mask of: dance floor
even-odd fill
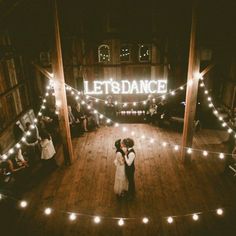
[[[87,133],[82,137],[73,139],[74,151],[77,159],[72,165],[67,167],[63,165],[30,191],[23,196],[30,202],[27,209],[18,211],[18,217],[12,222],[14,230],[20,235],[51,235],[66,235],[70,236],[77,235],[189,235],[236,235],[235,217],[236,184],[234,177],[221,175],[224,169],[224,161],[217,156],[209,155],[205,157],[200,153],[193,153],[191,166],[184,166],[180,157],[180,152],[163,146],[162,142],[181,144],[181,133],[174,131],[162,129],[146,124],[128,124],[121,127],[127,127],[127,131],[113,127],[101,127],[96,131]],[[136,198],[132,201],[117,200],[113,192],[113,188],[115,172],[114,160],[115,154],[114,143],[117,138],[133,137],[135,142],[136,158],[135,162],[136,168],[135,178],[136,186]],[[194,147],[214,151],[226,151],[222,143],[228,135],[223,131],[208,130],[204,129],[199,131],[194,138]],[[69,221],[67,212],[73,212],[80,213],[75,221]],[[50,216],[45,216],[42,211],[46,207],[50,207],[54,210]],[[118,217],[128,217],[123,226],[118,226],[117,221]],[[199,217],[198,221],[193,221],[192,216],[185,214],[203,212]],[[92,216],[97,215],[102,216],[100,224],[94,224]],[[217,216],[214,209],[226,207],[222,216]],[[177,216],[172,224],[167,223],[165,216]],[[62,151],[59,150],[57,156],[58,163],[62,163]],[[143,224],[141,219],[145,216],[149,217],[149,224]],[[149,142],[152,137],[154,143]],[[132,136],[131,131],[136,133]]]

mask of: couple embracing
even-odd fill
[[[120,139],[115,142],[116,152],[116,157],[114,162],[116,166],[115,182],[114,186],[114,190],[115,194],[119,197],[128,197],[128,199],[132,199],[134,197],[135,193],[135,186],[134,177],[135,167],[134,163],[135,157],[135,152],[133,148],[134,144],[133,140],[129,138],[127,138],[122,140]]]

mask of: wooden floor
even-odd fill
[[[146,124],[126,124],[127,129],[135,131],[136,169],[135,178],[137,194],[136,198],[133,202],[117,201],[113,191],[115,168],[113,163],[115,155],[114,143],[116,139],[131,136],[129,132],[124,132],[120,129],[112,127],[103,127],[94,132],[87,133],[84,137],[73,140],[74,149],[77,159],[74,164],[68,167],[61,167],[31,191],[24,196],[30,203],[29,207],[19,214],[17,222],[14,226],[16,235],[43,235],[47,236],[62,235],[172,235],[236,235],[235,219],[236,215],[236,183],[233,178],[221,174],[224,168],[224,161],[212,156],[203,157],[199,154],[193,154],[193,161],[190,167],[183,166],[179,153],[157,144],[163,141],[181,144],[181,134],[173,131],[165,130]],[[201,130],[195,135],[194,147],[216,151],[224,151],[224,146],[220,143],[225,140],[227,135],[223,131]],[[66,212],[77,212],[85,214],[78,217],[75,222],[69,222]],[[121,228],[117,224],[117,220],[108,217],[126,217],[137,218],[125,221],[125,225]],[[203,211],[198,222],[194,222],[190,216],[184,216],[185,214]],[[219,207],[228,207],[222,217],[216,216],[215,212],[209,212]],[[105,216],[99,225],[95,225],[89,215],[96,215]],[[171,225],[166,223],[165,216],[181,215]],[[42,212],[44,208],[49,206],[54,209],[53,214],[47,218]],[[151,217],[148,225],[141,224],[141,218],[145,216]],[[142,135],[155,139],[154,145],[142,139]],[[63,157],[58,152],[58,161]]]

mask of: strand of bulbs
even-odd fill
[[[200,84],[200,88],[201,86],[204,90],[204,94],[208,103],[208,107],[211,108],[212,108],[212,113],[217,117],[219,122],[221,122],[221,126],[226,128],[228,133],[230,134],[233,133],[234,135],[235,140],[236,138],[236,133],[224,119],[222,115],[219,114],[221,113],[217,110],[215,105],[213,104],[212,99],[209,95],[209,91],[206,87],[205,83],[202,81]]]
[[[220,159],[224,159],[226,155],[227,156],[232,156],[232,154],[231,153],[227,153],[211,151],[199,149],[197,148],[183,147],[180,145],[170,143],[166,142],[157,142],[155,139],[147,137],[144,135],[143,134],[140,138],[143,140],[145,140],[152,144],[159,144],[160,146],[173,149],[174,151],[178,151],[182,149],[181,148],[185,150],[187,154],[193,154],[191,153],[196,152],[200,153],[205,157],[211,154],[217,155],[219,158]],[[107,124],[114,124],[115,127],[120,127],[120,124],[107,117],[103,114],[98,111],[87,104],[86,100],[82,100],[81,103],[83,106],[87,105],[87,109],[91,109],[95,114],[98,114],[100,119],[105,119]],[[66,90],[71,90],[71,94],[77,101],[81,98],[77,95],[81,93],[80,92],[73,88],[66,85],[70,88]],[[131,130],[130,131],[127,127],[123,126],[122,129],[123,132],[128,132],[132,135],[130,136],[134,136],[136,135],[135,131]]]
[[[141,222],[139,223],[147,224],[151,221],[154,221],[155,219],[150,217],[144,216],[146,217],[111,217],[95,215],[92,215],[79,212],[76,212],[56,210],[50,207],[45,207],[43,210],[43,214],[48,217],[54,213],[55,211],[63,213],[67,215],[69,221],[76,221],[79,216],[87,217],[91,218],[94,223],[97,224],[101,223],[103,219],[108,219],[117,221],[118,226],[124,226],[127,221],[131,220],[135,220]],[[191,217],[193,221],[197,221],[199,220],[201,215],[209,212],[214,213],[219,216],[223,216],[225,208],[216,208],[218,209],[203,211],[197,212],[180,215],[166,216],[160,218],[164,218],[167,223],[170,224],[174,223],[174,222],[176,218],[185,217]],[[21,201],[16,200],[18,203],[19,208],[24,209],[25,209],[29,206],[29,202],[25,200],[21,200]],[[6,196],[8,195],[1,194],[0,192],[0,201],[8,197]]]
[[[27,137],[31,136],[31,131],[27,131],[27,133],[26,131],[22,137],[19,142],[18,142],[9,149],[8,151],[1,155],[1,159],[3,160],[7,160],[10,155],[11,155],[21,148],[22,144],[26,142],[27,138]],[[43,114],[43,110],[47,109],[46,108],[46,101],[47,103],[46,97],[50,96],[50,89],[54,88],[51,86],[53,85],[48,85],[47,87],[47,91],[44,96],[42,102],[42,104],[39,111],[37,115],[37,118],[35,118],[30,127],[31,130],[33,130],[34,129],[38,122],[38,117],[42,116]],[[55,95],[53,92],[52,95]],[[59,113],[57,112],[56,112],[57,114]]]

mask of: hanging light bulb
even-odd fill
[[[166,141],[165,143],[164,141],[162,144],[163,147],[166,147],[167,145]]]
[[[118,224],[119,226],[123,226],[124,225],[124,221],[121,217],[121,219],[119,219]]]
[[[143,104],[146,105],[148,103],[145,101],[143,101]]]
[[[76,220],[77,217],[75,213],[72,213],[69,215],[69,219],[72,221]]]
[[[146,224],[150,221],[149,220],[147,217],[144,217],[142,220],[143,223]]]
[[[9,154],[13,154],[14,153],[14,149],[12,147],[9,151]]]
[[[174,148],[174,150],[177,150],[175,151],[179,150],[179,146],[177,145],[175,145]]]
[[[102,114],[101,113],[99,117],[100,117],[101,120],[104,116]]]
[[[208,152],[204,150],[203,152],[203,156],[207,156],[208,154]]]
[[[5,160],[9,157],[5,154],[4,154],[1,156],[3,160]]]
[[[124,126],[122,129],[123,132],[126,132],[127,130],[126,126],[125,128]]]
[[[117,123],[115,123],[115,127],[118,127],[120,125]]]
[[[220,208],[219,207],[216,211],[217,215],[223,215],[223,210]]]
[[[44,212],[46,215],[50,215],[52,213],[52,209],[50,208],[46,208],[44,211]]]
[[[233,130],[230,128],[226,131],[229,133],[232,133]]]
[[[191,154],[192,153],[192,149],[190,148],[188,148],[187,151],[188,154]]]
[[[222,153],[220,153],[219,156],[220,159],[224,159],[224,154]]]
[[[196,214],[192,214],[194,215],[192,217],[194,221],[197,221],[199,218],[200,217]]]
[[[183,90],[185,88],[182,86],[181,85],[180,90]]]
[[[172,91],[171,94],[173,97],[175,95],[175,91]]]
[[[26,201],[22,200],[20,203],[20,207],[22,208],[26,208],[28,204]]]
[[[131,135],[134,136],[135,134],[134,130],[133,132],[132,130]]]
[[[136,102],[133,102],[133,106],[136,106]]]
[[[99,216],[95,216],[94,218],[94,222],[97,224],[101,222],[101,218]]]
[[[20,148],[21,146],[18,142],[16,145],[16,148]]]
[[[172,217],[168,217],[167,220],[167,221],[169,224],[173,223],[173,218]]]
[[[154,143],[154,139],[150,139],[150,143]]]

